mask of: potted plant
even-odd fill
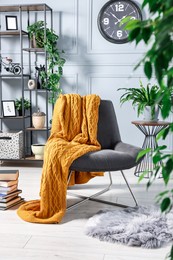
[[[31,105],[30,100],[25,98],[23,99],[22,100],[22,96],[20,99],[16,99],[15,102],[15,107],[18,112],[18,115],[21,116],[22,116],[22,105],[24,105],[24,114],[26,109],[27,110],[30,109]]]
[[[156,85],[152,85],[152,87],[150,83],[147,84],[146,89],[143,85],[141,81],[140,82],[140,88],[121,88],[117,90],[124,90],[125,92],[120,98],[120,103],[123,104],[128,101],[132,101],[132,105],[134,108],[137,107],[137,111],[138,117],[140,114],[144,114],[144,120],[149,121],[157,121],[158,119],[159,109],[162,106],[160,96],[161,96],[161,92],[160,88]]]
[[[65,52],[63,51],[59,51],[57,47],[57,42],[59,37],[55,33],[52,29],[46,28],[45,23],[42,21],[38,21],[33,24],[28,26],[27,28],[29,35],[30,39],[31,39],[35,38],[36,46],[40,48],[44,48],[47,53],[47,57],[48,63],[47,71],[45,70],[40,71],[40,76],[43,88],[46,88],[51,91],[51,95],[49,98],[49,103],[55,103],[56,100],[59,95],[62,91],[59,84],[61,77],[63,73],[63,69],[62,68],[65,62],[65,59],[61,57],[61,54]]]

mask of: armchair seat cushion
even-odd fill
[[[118,142],[115,147],[114,149],[103,149],[99,151],[94,152],[90,152],[82,156],[74,161],[73,162],[69,170],[73,170],[87,172],[114,171],[128,169],[133,167],[137,165],[136,160],[136,158],[138,154],[141,150],[142,149],[122,142]]]

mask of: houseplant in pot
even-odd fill
[[[44,48],[47,53],[47,58],[48,62],[47,71],[43,69],[40,73],[40,76],[42,84],[41,88],[45,88],[51,91],[51,94],[49,98],[49,103],[55,103],[56,100],[59,95],[62,91],[60,87],[60,83],[59,83],[63,73],[63,68],[65,61],[65,59],[61,57],[61,54],[65,52],[64,51],[60,51],[57,47],[57,42],[59,38],[57,34],[51,29],[46,27],[45,23],[42,21],[38,21],[33,24],[28,26],[27,28],[29,35],[30,39],[34,39],[37,48]]]
[[[144,116],[144,120],[149,121],[157,121],[158,119],[159,109],[161,108],[162,104],[161,99],[159,98],[161,94],[160,92],[161,92],[160,88],[156,85],[151,85],[149,82],[146,87],[146,89],[143,85],[141,81],[140,82],[140,88],[120,88],[117,90],[124,90],[125,92],[120,98],[120,103],[123,104],[130,101],[132,102],[132,105],[135,109],[137,106],[137,115],[143,114]]]
[[[22,97],[20,98],[15,100],[15,107],[18,112],[19,117],[20,116],[24,115],[21,113],[23,112],[22,109],[22,105],[24,105],[24,113],[25,115],[25,111],[29,109],[30,109],[31,105],[30,100],[26,98],[22,99]]]

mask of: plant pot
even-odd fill
[[[155,106],[153,111],[152,110],[153,108],[150,106],[146,106],[144,110],[144,121],[151,121],[156,122],[160,119],[158,119],[159,111],[159,107],[157,106]]]
[[[32,121],[33,127],[37,129],[42,128],[45,126],[45,115],[41,116],[37,116],[33,115],[32,117]]]
[[[18,110],[18,116],[23,116],[25,115],[25,109],[24,111],[24,115],[23,115],[22,110]]]
[[[31,48],[43,48],[44,47],[44,43],[42,43],[44,42],[40,43],[41,41],[38,43],[36,38],[35,35],[33,35],[30,41]]]
[[[44,152],[45,144],[32,144],[31,147],[31,149],[34,155],[35,155],[35,159],[37,159],[38,161],[38,159],[42,160],[44,157]]]

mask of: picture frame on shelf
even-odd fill
[[[17,16],[11,16],[7,15],[5,16],[6,20],[6,30],[18,30]]]
[[[15,102],[14,100],[5,100],[0,102],[2,102],[2,109],[3,117],[16,117]]]

